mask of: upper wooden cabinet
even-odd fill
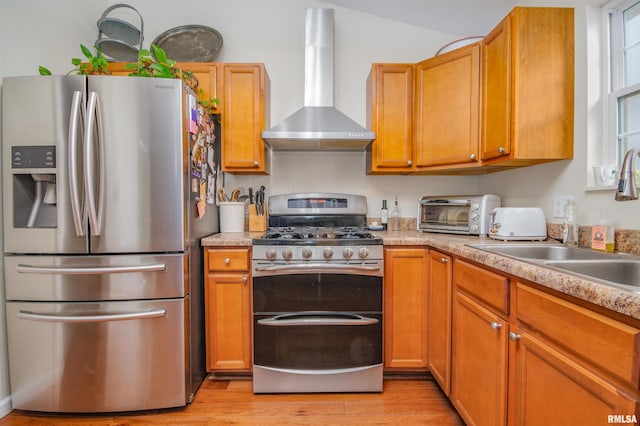
[[[413,64],[373,64],[367,83],[368,127],[378,135],[367,149],[367,174],[477,174],[571,158],[573,154],[574,102],[574,13],[572,8],[517,7],[480,42]]]
[[[479,113],[480,101],[480,44],[476,43],[429,59],[417,64],[415,74],[415,151],[414,162],[417,171],[436,166],[475,166],[479,158],[478,152],[480,135],[479,130],[480,117]],[[438,167],[439,170],[451,167]]]
[[[270,125],[269,116],[269,105],[270,81],[263,64],[205,63],[188,63],[176,63],[180,69],[192,72],[198,84],[195,90],[200,101],[205,101],[212,106],[212,112],[222,115],[221,137],[222,141],[222,170],[230,173],[266,174],[270,173],[270,152],[261,137],[262,131]],[[126,63],[120,62],[108,65],[112,75],[128,75],[130,71],[125,68]],[[218,104],[213,103],[213,99],[218,99]]]
[[[270,81],[263,64],[231,64],[221,63],[223,84],[222,107],[224,113],[222,128],[222,170],[228,172],[261,174],[268,174],[270,170],[270,152],[261,137],[262,131],[270,125],[269,118],[269,93]]]
[[[574,104],[574,11],[569,8],[529,8],[517,7],[487,35],[482,43],[482,123],[481,158],[484,165],[495,165],[504,167],[525,166],[549,161],[572,158],[573,152]]]
[[[376,138],[367,148],[366,170],[367,174],[382,174],[386,173],[403,174],[411,171],[413,162],[413,64],[373,64],[367,80],[367,127],[376,133]]]

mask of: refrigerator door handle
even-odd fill
[[[80,237],[85,236],[84,222],[86,214],[86,207],[84,201],[84,197],[81,198],[79,187],[77,150],[78,140],[78,128],[82,134],[84,123],[82,104],[83,93],[80,91],[74,91],[71,108],[69,123],[68,154],[68,172],[71,206],[76,235]]]
[[[87,108],[87,124],[85,128],[84,147],[84,151],[85,159],[84,164],[85,182],[91,231],[93,236],[100,236],[102,231],[104,205],[105,187],[104,147],[103,140],[102,123],[97,92],[89,92]],[[98,149],[98,160],[99,175],[97,201],[95,190],[95,168],[94,151],[93,149],[96,144]],[[96,128],[97,141],[94,141],[94,124]]]
[[[153,272],[159,271],[163,272],[167,270],[166,264],[135,265],[131,266],[89,267],[84,268],[80,267],[43,267],[19,264],[16,268],[16,272],[20,273],[43,274],[72,275],[96,275],[120,273]]]
[[[93,315],[59,315],[43,313],[35,313],[30,311],[20,310],[17,316],[17,318],[34,321],[65,323],[92,323],[129,320],[155,318],[166,316],[166,309],[153,309],[145,311],[117,314]]]

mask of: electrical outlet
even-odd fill
[[[569,200],[573,198],[572,196],[554,196],[553,213],[554,218],[563,218],[564,216],[564,210],[566,205]]]

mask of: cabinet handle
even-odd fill
[[[470,158],[471,160],[475,160],[476,159],[476,155],[474,154],[470,154]]]
[[[259,167],[260,163],[256,160],[257,161],[253,161],[255,162],[253,163],[255,167]]]
[[[501,147],[498,148],[498,152],[502,154],[503,153],[505,152],[505,148],[501,146]]]
[[[231,262],[230,258],[225,258],[224,263],[227,265],[229,265]]]
[[[448,259],[444,257],[443,257],[440,259],[441,263],[446,264],[448,261]]]
[[[517,334],[513,332],[509,332],[508,334],[508,338],[511,340],[516,341],[520,339],[521,339],[521,335]]]
[[[248,280],[248,277],[247,276],[243,276],[242,281],[243,284],[247,284]]]
[[[408,166],[411,166],[412,164],[412,160],[408,160],[407,163]]]
[[[498,330],[502,328],[502,324],[501,324],[497,322],[492,322],[491,324],[491,328],[495,330]]]

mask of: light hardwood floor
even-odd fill
[[[0,425],[63,425],[67,426],[82,425],[112,426],[135,425],[318,425],[459,425],[464,424],[434,381],[430,379],[411,380],[401,379],[385,380],[383,394],[297,394],[253,395],[251,380],[224,380],[214,379],[209,376],[202,385],[192,403],[184,408],[109,415],[36,415],[15,410],[0,420]]]

